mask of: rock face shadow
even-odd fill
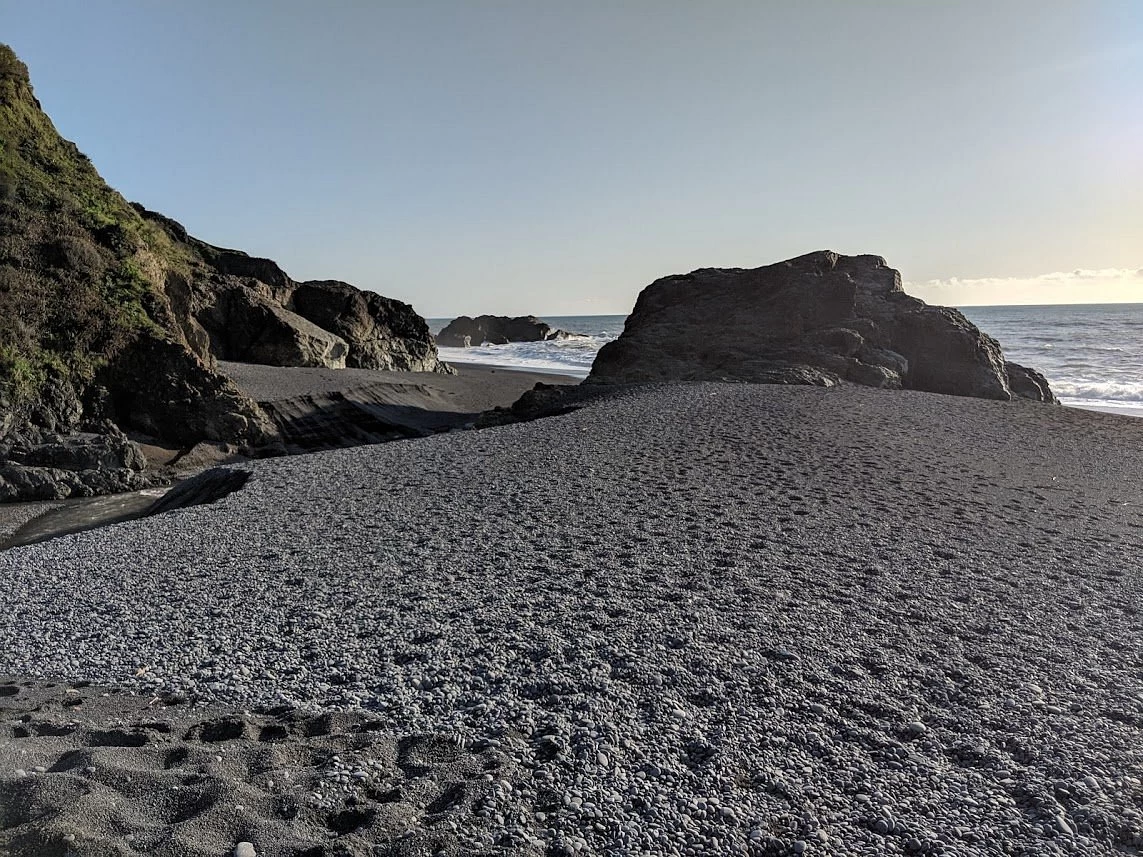
[[[143,513],[143,518],[189,507],[213,503],[244,487],[250,478],[249,471],[226,468],[213,468],[187,480],[174,487]]]

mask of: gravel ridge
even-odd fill
[[[1064,408],[848,387],[825,389],[706,383],[623,389],[562,417],[400,443],[249,463],[248,485],[219,502],[0,553],[0,674],[79,678],[145,693],[193,694],[223,705],[365,710],[393,735],[450,735],[466,747],[499,750],[512,764],[477,803],[422,817],[421,825],[447,836],[454,853],[587,854],[1132,854],[1143,842],[1143,686],[1138,558],[1143,540],[1143,421]],[[260,854],[294,854],[265,843]]]

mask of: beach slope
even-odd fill
[[[14,677],[0,702],[0,853],[213,854],[249,841],[259,855],[410,854],[1116,854],[1143,844],[1143,786],[1139,781],[1143,688],[1140,682],[1143,422],[1104,413],[904,391],[702,383],[615,389],[566,415],[479,431],[249,463],[246,486],[218,502],[0,553],[0,672]],[[67,683],[82,680],[142,695],[128,704],[79,687],[82,705],[66,705]],[[55,703],[41,681],[62,680]],[[197,698],[216,708],[181,713]]]

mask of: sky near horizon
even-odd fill
[[[0,37],[28,64],[37,96],[57,126],[125,196],[176,219],[203,240],[275,259],[294,279],[337,278],[408,301],[426,318],[481,313],[554,315],[628,313],[640,288],[660,276],[713,266],[754,267],[820,249],[881,255],[902,272],[910,293],[942,305],[1143,301],[1143,3],[1138,0],[977,0],[940,4],[907,0],[768,2],[656,0],[467,0],[463,2],[146,2],[142,0],[0,0]]]

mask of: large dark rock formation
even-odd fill
[[[998,342],[981,332],[956,309],[932,306],[903,292],[899,273],[875,255],[846,256],[824,250],[758,269],[703,269],[658,280],[642,291],[620,337],[600,349],[588,380],[598,383],[673,380],[737,380],[771,383],[831,385],[843,380],[874,387],[900,388],[1004,400],[1017,396],[1055,402],[1043,375],[1005,361]]]
[[[288,305],[301,316],[344,339],[349,347],[345,365],[351,368],[385,370],[451,372],[449,367],[439,361],[434,343],[425,321],[408,305],[374,292],[363,291],[340,281],[309,281],[297,285],[291,290]]]
[[[118,449],[120,431],[139,432],[161,445],[191,446],[202,441],[226,442],[250,449],[277,449],[277,429],[260,407],[215,370],[219,358],[305,366],[347,366],[444,371],[425,322],[407,305],[339,283],[295,283],[275,263],[197,241],[176,222],[131,205],[107,185],[75,145],[61,138],[33,94],[26,68],[7,46],[0,45],[0,499],[53,498],[136,488],[146,479],[135,466],[140,450],[128,441],[119,461],[105,456],[108,443]]]
[[[248,285],[212,287],[202,295],[203,305],[194,317],[208,335],[212,353],[221,359],[277,366],[292,366],[344,368],[349,347],[343,339],[286,309],[269,295]]]
[[[485,344],[506,344],[512,342],[532,342],[566,338],[575,334],[556,329],[534,316],[513,317],[483,315],[476,317],[460,316],[448,324],[436,337],[437,345],[444,347],[467,347]]]
[[[176,305],[176,313],[188,342],[199,343],[218,360],[288,366],[443,372],[452,371],[440,361],[426,322],[408,304],[337,281],[295,282],[271,260],[252,257],[240,251],[216,247],[189,235],[182,224],[134,203],[133,208],[144,221],[160,230],[186,263],[167,277],[166,290]]]

